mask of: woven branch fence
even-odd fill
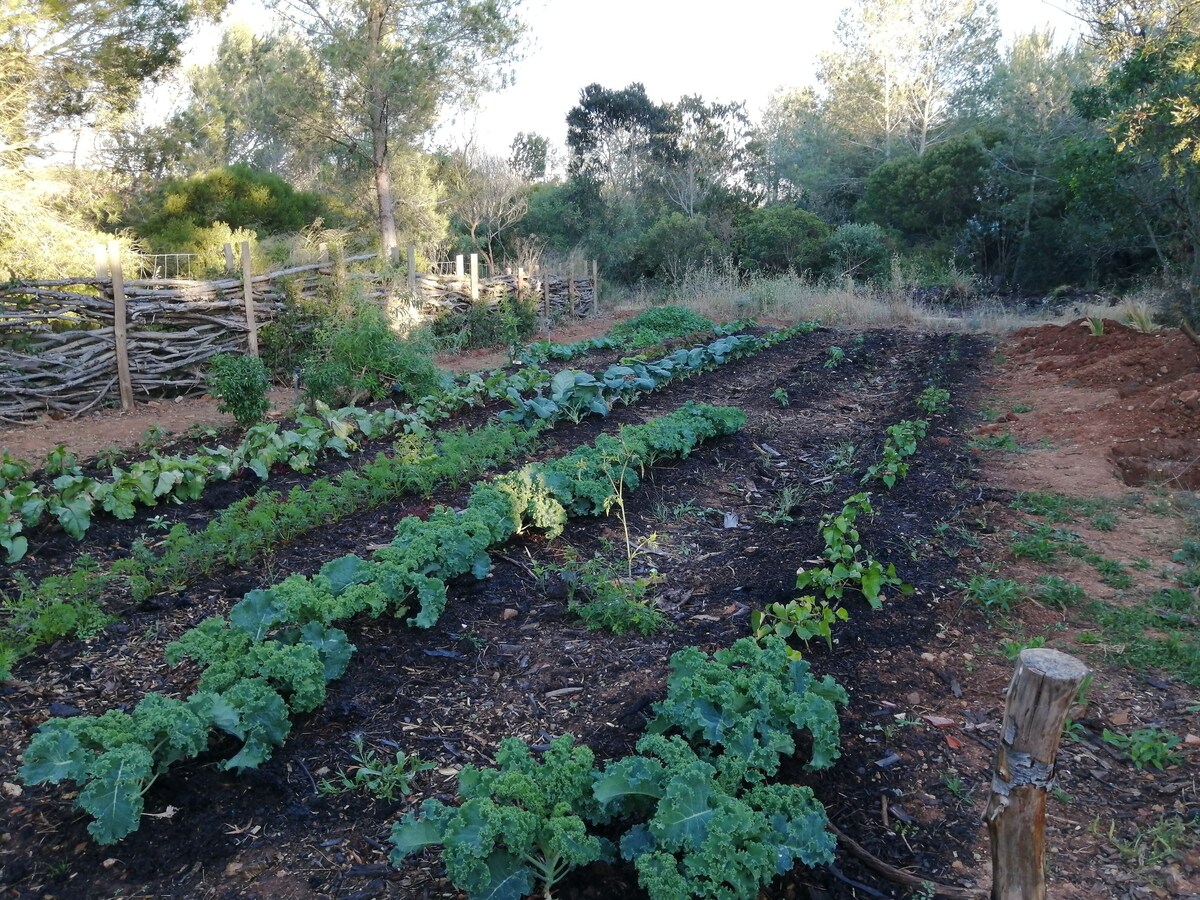
[[[72,418],[115,400],[128,409],[138,397],[184,393],[202,388],[207,361],[216,353],[257,353],[257,329],[277,317],[291,298],[327,298],[354,282],[365,299],[390,304],[403,299],[404,290],[418,299],[421,318],[466,312],[478,302],[493,307],[506,295],[535,301],[543,314],[585,316],[594,312],[598,280],[594,262],[590,277],[564,277],[534,272],[479,278],[475,261],[466,275],[461,260],[454,275],[408,274],[407,279],[349,270],[349,266],[376,258],[368,255],[298,266],[262,275],[235,275],[210,282],[161,278],[122,281],[119,252],[112,246],[96,277],[19,282],[0,288],[0,422],[25,422],[46,413]],[[249,260],[249,247],[243,244],[243,260]]]

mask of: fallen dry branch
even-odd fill
[[[986,900],[989,894],[988,890],[967,888],[939,884],[892,866],[872,854],[831,823],[830,828],[836,836],[839,843],[853,856],[869,868],[892,881],[917,891],[933,889],[933,896],[947,898],[951,900]]]

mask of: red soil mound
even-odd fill
[[[1068,385],[1115,391],[1120,402],[1103,412],[1112,416],[1114,442],[1108,455],[1128,485],[1160,480],[1173,488],[1200,489],[1200,349],[1178,330],[1148,334],[1140,333],[1109,319],[1104,322],[1104,334],[1093,335],[1085,319],[1064,326],[1048,325],[1022,329],[1014,335],[1014,361],[1030,363],[1037,372],[1053,372]]]

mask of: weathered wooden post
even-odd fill
[[[248,350],[251,355],[257,357],[259,353],[257,330],[253,293],[251,252],[249,242],[244,240],[241,245],[243,288],[246,320],[248,329]]]
[[[595,316],[599,314],[599,289],[598,266],[598,261],[593,258],[592,265],[592,286],[593,290],[592,309],[592,315]]]
[[[99,280],[108,280],[110,276],[108,265],[108,253],[106,245],[102,244],[97,244],[94,248],[96,278]]]
[[[417,289],[416,254],[415,246],[411,243],[407,245],[407,281],[409,293],[415,297]]]
[[[327,242],[321,242],[318,246],[318,262],[323,265],[328,265],[330,261],[329,246]]]
[[[575,267],[575,263],[572,259],[568,264],[567,297],[569,314],[574,319],[576,312]]]
[[[997,753],[990,798],[985,814],[992,848],[992,900],[1044,900],[1045,896],[1045,823],[1047,796],[1054,783],[1056,757],[1066,717],[1079,687],[1089,672],[1085,665],[1073,657],[1053,649],[1039,648],[1022,650],[1010,684]]]
[[[542,282],[544,315],[548,328],[551,315],[551,297],[550,274],[542,267]]]
[[[455,273],[458,278],[463,278],[465,273],[464,266],[464,256],[461,254],[457,254],[455,261]]]
[[[114,307],[114,345],[118,376],[121,406],[123,410],[130,410],[134,405],[128,355],[127,320],[127,308],[121,258],[121,248],[118,242],[114,241],[107,244],[107,267],[111,276]]]
[[[225,263],[225,273],[232,273],[236,271],[236,264],[233,249],[230,243],[226,242],[223,246]]]
[[[470,298],[472,303],[476,303],[479,298],[479,260],[477,252],[470,255]]]
[[[516,299],[518,303],[521,301],[523,295],[523,291],[525,275],[525,271],[523,267],[518,267],[516,278]]]

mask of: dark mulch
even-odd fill
[[[974,622],[959,610],[952,584],[973,553],[965,526],[988,492],[979,485],[959,424],[988,346],[978,338],[872,331],[857,345],[849,334],[821,331],[665,390],[607,419],[555,430],[538,456],[559,454],[627,422],[643,421],[692,400],[738,405],[750,416],[747,430],[652,472],[624,501],[632,535],[658,535],[657,552],[634,561],[658,570],[657,604],[671,617],[673,628],[651,638],[589,632],[567,612],[561,589],[534,573],[565,554],[626,553],[620,521],[577,519],[555,543],[531,534],[503,548],[487,581],[454,584],[446,613],[433,629],[415,632],[396,620],[354,622],[348,630],[359,651],[322,710],[297,721],[287,745],[259,770],[237,777],[217,769],[220,753],[174,768],[147,795],[150,819],[117,847],[96,848],[63,792],[38,787],[10,799],[0,842],[0,881],[11,896],[292,897],[456,896],[433,855],[396,870],[385,866],[389,825],[428,796],[453,797],[455,772],[465,764],[488,764],[499,740],[513,735],[539,745],[564,732],[574,733],[603,759],[629,753],[663,688],[669,654],[689,644],[715,650],[746,634],[752,608],[794,595],[795,570],[820,553],[817,520],[856,490],[890,423],[920,415],[912,400],[931,381],[952,391],[955,412],[936,419],[905,480],[890,492],[873,488],[877,517],[863,528],[863,543],[917,588],[911,597],[892,596],[880,613],[855,603],[831,650],[813,645],[807,654],[817,672],[832,674],[850,690],[841,762],[817,777],[795,766],[786,775],[814,786],[836,823],[881,858],[948,883],[977,872],[978,813],[946,787],[945,772],[956,764],[955,750],[935,727],[915,727],[897,713],[919,717],[924,698],[963,697],[981,723],[998,719],[989,684],[975,689],[943,652],[947,641],[969,642]],[[255,571],[227,571],[150,610],[134,611],[86,646],[62,643],[24,661],[0,697],[3,756],[0,779],[16,784],[17,754],[55,701],[91,713],[135,702],[146,690],[187,691],[189,672],[166,669],[161,646],[204,616],[222,611],[246,591],[388,541],[399,517],[428,507],[409,499],[345,521],[278,550]],[[390,754],[384,740],[439,764],[417,779],[414,795],[388,804],[357,794],[327,795],[315,789],[323,774],[348,764],[356,734]],[[842,855],[829,871],[794,871],[767,889],[770,897],[852,897],[906,895]],[[639,897],[630,868],[598,865],[571,878],[562,897]],[[822,366],[832,342],[848,350],[846,361],[832,370]],[[429,501],[455,504],[464,492],[450,492]],[[838,468],[849,444],[855,447],[852,467]],[[776,388],[787,390],[788,407],[771,398]],[[986,750],[986,736],[967,739]]]

